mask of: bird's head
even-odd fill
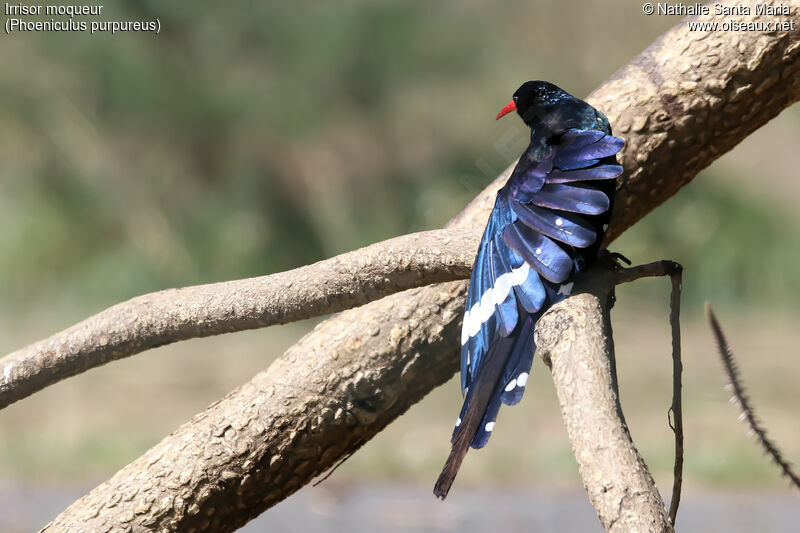
[[[515,110],[527,125],[531,126],[536,122],[545,120],[548,116],[560,103],[573,97],[555,85],[545,81],[528,81],[521,85],[514,94],[512,100],[497,114],[497,119]]]

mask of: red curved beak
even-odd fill
[[[511,112],[516,110],[517,109],[515,101],[511,100],[513,101],[509,102],[506,106],[504,106],[498,114],[496,118],[496,120]]]

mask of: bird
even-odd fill
[[[615,156],[624,145],[623,139],[613,136],[607,117],[585,101],[578,99],[552,83],[537,80],[523,83],[497,115],[497,120],[515,110],[530,130],[530,142],[503,187],[499,190],[476,254],[467,294],[461,334],[461,388],[464,401],[451,438],[451,452],[434,487],[434,495],[443,500],[447,496],[468,449],[484,447],[492,434],[501,404],[516,405],[522,398],[531,368],[535,347],[533,334],[536,321],[547,309],[570,294],[577,274],[586,270],[597,256],[611,217],[617,178],[623,171]]]

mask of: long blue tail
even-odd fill
[[[461,412],[452,436],[452,449],[443,469],[434,487],[434,494],[442,500],[446,497],[469,447],[481,448],[488,442],[496,420],[501,403],[512,405],[520,402],[530,370],[535,349],[533,334],[536,316],[529,315],[512,334],[506,337],[499,336],[491,345],[487,352],[480,371],[467,392]]]

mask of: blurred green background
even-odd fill
[[[162,34],[19,33],[0,37],[0,353],[6,353],[44,337],[118,301],[163,288],[255,276],[299,266],[393,236],[442,226],[523,149],[526,132],[516,117],[495,123],[494,115],[523,80],[547,79],[582,97],[679,20],[671,17],[644,17],[637,2],[345,2],[314,6],[269,1],[226,3],[199,0],[191,3],[127,2],[105,7],[105,20],[161,19]],[[688,486],[785,488],[786,484],[746,436],[723,392],[715,349],[700,312],[705,299],[716,303],[761,416],[789,458],[800,459],[796,350],[800,312],[800,216],[797,209],[796,148],[800,135],[800,112],[794,107],[757,132],[612,245],[637,263],[669,258],[685,265],[684,300]],[[0,412],[0,479],[5,483],[86,481],[108,477],[195,413],[261,369],[313,325],[305,323],[163,347],[67,381]],[[670,482],[672,437],[665,421],[671,383],[667,315],[668,283],[656,279],[620,289],[615,321],[624,407],[634,436],[663,486]],[[467,458],[460,484],[527,483],[574,487],[580,484],[545,367],[536,361],[532,385],[521,407],[503,410],[491,446]],[[448,450],[448,437],[461,400],[454,381],[439,389],[358,453],[334,475],[339,481],[400,480],[431,485]]]

